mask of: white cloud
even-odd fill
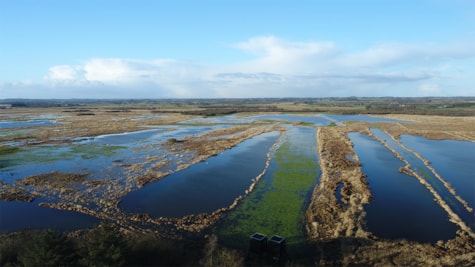
[[[454,92],[469,92],[475,85],[470,73],[474,74],[475,66],[469,61],[475,57],[475,45],[471,44],[428,45],[402,44],[381,44],[358,51],[344,51],[332,42],[292,42],[272,36],[262,36],[253,38],[236,44],[234,48],[253,55],[253,59],[232,64],[217,66],[213,66],[202,63],[170,59],[143,60],[120,58],[94,58],[77,65],[61,65],[49,67],[49,72],[41,84],[8,83],[0,84],[2,97],[32,97],[38,95],[45,97],[123,97],[128,98],[193,97],[308,97],[357,95],[366,96],[399,96],[450,95]],[[24,94],[19,96],[14,88],[24,88]],[[457,91],[458,84],[463,84],[464,88]]]
[[[130,80],[136,74],[134,70],[130,68],[128,62],[122,59],[94,59],[89,61],[83,66],[84,72],[84,78],[89,81],[107,82],[118,83]]]
[[[59,66],[54,66],[49,69],[49,75],[45,78],[48,80],[56,82],[61,81],[70,81],[79,79],[79,73],[81,69],[81,67],[77,66],[61,65],[57,65]]]
[[[430,96],[440,95],[442,91],[439,85],[438,84],[434,84],[422,83],[418,88],[419,91],[426,95],[432,95]]]
[[[238,67],[248,71],[263,72],[274,72],[289,73],[299,71],[305,71],[307,68],[319,66],[319,62],[326,62],[328,58],[337,54],[338,50],[333,42],[291,42],[277,38],[273,36],[265,36],[252,38],[244,42],[236,44],[235,47],[258,57],[254,60],[237,65]]]
[[[379,67],[392,66],[400,64],[409,64],[413,66],[426,65],[431,63],[446,62],[459,59],[475,57],[475,44],[471,43],[445,45],[423,44],[414,45],[393,43],[389,43],[387,44],[382,44],[371,47],[365,50],[347,54],[338,59],[338,62],[344,66],[353,67]]]

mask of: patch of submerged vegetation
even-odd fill
[[[23,150],[19,147],[15,146],[0,146],[0,169],[8,167],[16,163],[16,161],[12,159],[12,156],[21,151]]]
[[[4,168],[17,165],[20,165],[24,163],[45,163],[63,160],[71,160],[78,156],[85,160],[97,158],[102,156],[105,157],[112,157],[118,150],[127,148],[124,146],[114,146],[92,145],[80,145],[72,146],[69,148],[64,146],[48,145],[44,146],[30,147],[26,149],[18,147],[0,147],[0,168]]]
[[[431,186],[439,192],[441,191],[441,187],[437,182],[427,171],[424,167],[418,165],[417,170],[422,176],[423,177],[431,184]]]
[[[21,149],[19,147],[15,146],[0,146],[0,156],[3,156],[13,154],[19,152]]]
[[[100,156],[110,157],[114,155],[117,150],[128,148],[125,146],[111,146],[113,145],[108,146],[86,145],[77,145],[79,146],[74,146],[70,148],[70,153],[75,154],[80,154],[82,159],[91,159],[96,158]]]
[[[220,228],[219,233],[223,241],[234,247],[242,247],[245,243],[247,246],[248,235],[256,231],[270,235],[277,234],[286,237],[289,248],[300,244],[305,241],[305,235],[302,223],[304,216],[304,208],[307,196],[313,185],[318,174],[318,165],[313,157],[303,154],[300,149],[293,146],[288,138],[277,150],[274,157],[277,170],[272,173],[272,178],[262,180],[256,187],[253,193],[243,200],[241,204],[234,210],[230,212]]]

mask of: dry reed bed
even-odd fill
[[[385,115],[380,117],[410,121],[410,123],[381,123],[382,127],[386,129],[391,135],[398,139],[401,134],[418,135],[423,136],[427,138],[437,140],[448,139],[468,141],[475,142],[475,116],[465,117],[432,116],[431,116],[393,114],[391,115]]]
[[[307,212],[307,231],[310,238],[322,240],[337,238],[342,236],[349,237],[368,237],[370,234],[364,230],[363,226],[365,214],[363,206],[371,201],[371,194],[364,175],[360,169],[357,155],[352,149],[352,144],[346,135],[345,130],[339,127],[320,127],[317,132],[318,138],[318,149],[320,165],[322,172],[319,183],[313,191],[312,200]],[[344,205],[338,204],[335,195],[335,191],[339,183],[343,183],[342,192]],[[353,159],[348,159],[348,155],[352,155]]]

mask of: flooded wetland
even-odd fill
[[[126,235],[148,235],[170,239],[205,239],[210,236],[217,236],[221,246],[240,251],[247,251],[250,235],[256,232],[286,237],[288,257],[304,257],[303,263],[311,262],[318,265],[385,264],[390,261],[395,265],[444,263],[449,264],[475,262],[475,116],[462,117],[410,115],[339,115],[317,112],[257,112],[208,117],[174,110],[161,111],[157,109],[105,107],[89,108],[14,108],[0,112],[0,232],[4,235],[29,229],[56,229],[72,233],[95,227],[102,222],[113,223]]]

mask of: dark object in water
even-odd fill
[[[261,264],[263,257],[268,263],[273,264],[278,263],[280,264],[285,262],[287,256],[286,247],[286,242],[285,238],[277,235],[273,235],[270,239],[267,239],[267,236],[261,233],[255,233],[250,236],[249,251],[247,261],[253,263],[257,263]]]
[[[255,253],[259,255],[261,255],[266,252],[267,244],[267,239],[266,235],[259,233],[255,233],[250,236],[249,251],[250,252]]]
[[[274,262],[283,262],[286,256],[286,242],[285,238],[277,235],[273,235],[267,242],[267,251],[269,259],[273,261]]]

